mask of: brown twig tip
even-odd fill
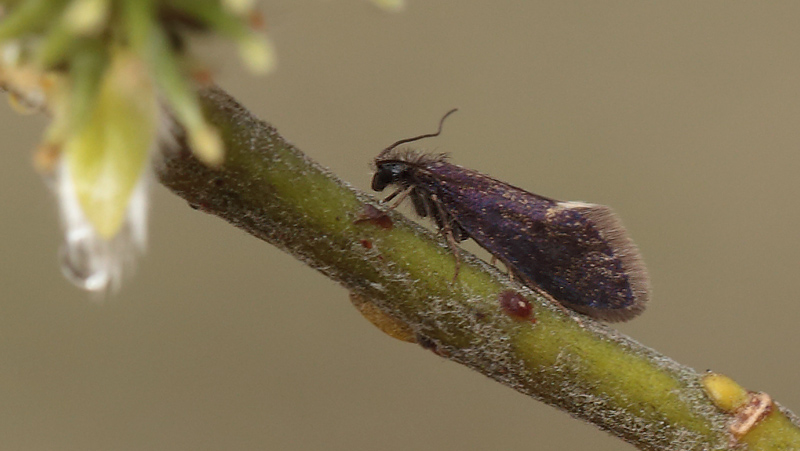
[[[748,402],[737,410],[729,426],[730,431],[734,438],[740,440],[769,415],[774,409],[774,404],[771,397],[766,393],[760,392],[758,393],[750,393]]]
[[[708,372],[701,381],[706,393],[716,407],[728,415],[726,422],[729,438],[729,448],[738,449],[744,444],[752,449],[800,450],[800,428],[790,412],[779,409],[768,393],[748,391],[730,378],[718,373]]]

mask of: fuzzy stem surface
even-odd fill
[[[214,168],[205,166],[189,151],[184,133],[176,127],[171,136],[162,140],[162,157],[156,168],[160,181],[196,209],[218,216],[249,233],[280,248],[343,285],[347,290],[408,326],[418,342],[442,356],[465,365],[517,391],[564,410],[645,450],[722,450],[748,444],[747,436],[733,440],[728,428],[734,415],[715,407],[702,386],[703,375],[589,318],[575,319],[532,290],[510,280],[493,267],[465,252],[460,253],[461,266],[457,280],[453,281],[455,257],[443,239],[394,212],[375,221],[376,199],[350,187],[287,142],[272,126],[256,118],[223,91],[211,87],[199,93],[210,122],[220,129],[226,149],[224,163]],[[800,430],[795,416],[784,410],[786,420],[772,432],[759,431],[757,449],[783,449],[788,444],[800,450]],[[517,292],[533,304],[533,319],[520,320],[503,311],[499,301],[501,293]]]

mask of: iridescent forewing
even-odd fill
[[[594,317],[609,321],[622,321],[634,317],[643,310],[650,291],[648,276],[640,254],[620,222],[608,207],[578,202],[562,202],[536,195],[479,173],[440,161],[418,174],[418,188],[426,190],[437,198],[442,208],[470,237],[504,263],[527,284],[542,289],[565,306]]]

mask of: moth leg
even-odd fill
[[[427,216],[432,219],[437,227],[437,233],[445,237],[445,230],[446,232],[445,223],[446,221],[445,214],[441,208],[435,195],[427,198],[420,197],[419,199],[426,214],[421,216]]]
[[[382,204],[388,202],[397,197],[396,201],[388,207],[387,212],[395,209],[407,198],[414,188],[415,187],[411,186],[406,188],[400,188],[382,200]]]
[[[502,263],[505,270],[505,274],[511,281],[515,281],[515,276],[509,265],[505,261],[499,260],[495,255],[491,255],[490,265],[497,267],[499,271],[501,269],[497,266],[498,261]]]
[[[418,216],[423,218],[429,216],[430,216],[430,212],[429,203],[420,192],[415,188],[410,194],[410,198],[411,198],[414,209]]]
[[[455,267],[452,281],[454,284],[457,280],[460,268],[460,258],[457,250],[458,246],[451,232],[446,232],[447,241],[453,252],[455,259]]]
[[[507,275],[511,281],[515,281],[515,277],[514,273],[511,269],[507,263],[503,262],[506,272]]]
[[[436,195],[431,194],[431,203],[436,207],[438,214],[431,216],[437,218],[437,222],[449,246],[453,252],[455,259],[455,268],[452,282],[455,283],[457,279],[460,268],[460,258],[458,252],[458,244],[450,221],[447,215],[444,211]]]
[[[451,224],[453,228],[454,236],[455,240],[459,243],[466,240],[470,238],[469,234],[466,232],[460,224],[456,222],[451,220]]]

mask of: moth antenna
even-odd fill
[[[415,141],[426,138],[439,136],[441,134],[444,121],[450,115],[459,109],[455,108],[447,112],[440,120],[437,132],[435,133],[425,134],[410,138],[400,139],[402,140],[397,141],[388,147],[381,151],[378,157],[379,159],[385,155],[393,149],[402,144]]]

